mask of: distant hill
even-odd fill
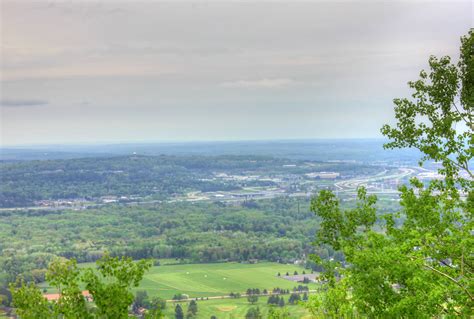
[[[384,141],[380,139],[341,139],[339,140],[292,140],[216,142],[191,142],[169,143],[134,143],[91,145],[50,145],[25,147],[5,148],[0,149],[0,160],[5,161],[32,160],[59,159],[69,159],[73,158],[136,154],[141,155],[202,155],[206,156],[221,155],[253,155],[270,156],[280,158],[299,159],[319,161],[327,161],[336,160],[368,162],[380,161],[415,162],[421,157],[416,150],[383,150]]]

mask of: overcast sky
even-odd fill
[[[153,1],[11,1],[1,0],[1,107],[2,145],[27,144],[139,141],[214,140],[380,137],[379,130],[383,123],[393,121],[393,97],[408,96],[406,81],[415,79],[431,54],[458,57],[459,38],[472,27],[473,11],[471,1],[402,1],[386,1],[238,2],[176,1],[172,3]]]

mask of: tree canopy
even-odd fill
[[[416,148],[422,152],[420,166],[428,162],[439,167],[438,172],[441,177],[426,183],[414,178],[406,185],[400,187],[400,210],[394,213],[378,214],[375,207],[376,196],[368,194],[365,188],[358,189],[356,209],[343,210],[336,196],[331,191],[323,190],[312,200],[311,210],[322,219],[321,228],[317,235],[316,245],[326,244],[344,253],[345,261],[324,260],[315,255],[313,259],[324,266],[327,289],[326,293],[311,297],[307,307],[318,316],[410,317],[423,318],[439,316],[454,317],[468,317],[473,315],[474,303],[473,259],[474,241],[472,234],[474,206],[474,187],[473,174],[469,167],[474,153],[473,117],[474,105],[474,39],[472,31],[461,39],[460,61],[455,66],[449,57],[429,57],[430,71],[420,71],[420,78],[408,84],[413,91],[412,98],[394,99],[396,126],[384,125],[381,132],[390,139],[385,148]]]
[[[51,263],[46,276],[50,284],[57,289],[60,295],[58,300],[50,302],[44,297],[38,287],[33,284],[26,284],[20,281],[18,285],[12,284],[11,289],[14,304],[17,314],[23,319],[40,319],[63,318],[67,319],[108,318],[128,318],[128,310],[134,299],[131,288],[138,286],[144,274],[152,264],[148,259],[135,262],[130,258],[121,258],[105,255],[102,259],[98,260],[96,269],[90,268],[80,269],[75,260],[57,259]],[[89,305],[80,287],[82,283],[91,295],[94,306]]]

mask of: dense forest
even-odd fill
[[[59,256],[76,259],[80,262],[96,261],[107,250],[114,255],[126,255],[136,259],[145,258],[168,258],[187,259],[194,262],[212,262],[228,260],[246,261],[250,259],[265,259],[279,261],[293,261],[302,257],[304,252],[309,250],[309,245],[303,241],[305,237],[315,235],[316,223],[308,209],[308,202],[303,203],[299,214],[297,210],[298,203],[294,200],[279,199],[269,203],[250,203],[251,209],[239,206],[225,206],[221,204],[167,204],[149,208],[139,207],[113,206],[96,210],[76,211],[35,211],[19,213],[3,212],[0,228],[4,264],[8,265],[12,262],[9,272],[31,271],[45,269],[52,257]]]
[[[315,236],[319,221],[309,209],[309,199],[276,198],[272,200],[244,202],[240,204],[227,205],[222,203],[175,203],[141,206],[111,205],[103,208],[86,210],[2,212],[0,226],[1,258],[4,282],[13,280],[18,274],[23,274],[26,279],[38,282],[43,281],[47,266],[56,256],[74,258],[79,262],[88,262],[98,260],[107,250],[112,255],[131,257],[135,259],[152,258],[174,258],[179,262],[207,262],[267,260],[285,263],[303,259],[310,253],[315,252],[323,258],[334,257],[342,261],[342,254],[335,252],[330,246],[315,249],[307,239]],[[385,208],[381,206],[382,211],[388,211],[388,204]]]

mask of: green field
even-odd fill
[[[162,260],[162,266],[152,267],[145,275],[138,290],[146,290],[150,297],[158,296],[168,300],[178,293],[187,294],[191,298],[226,296],[231,292],[245,293],[248,288],[255,288],[271,290],[277,287],[290,290],[299,284],[276,276],[280,272],[283,276],[287,273],[293,274],[296,270],[300,275],[303,271],[310,272],[301,266],[290,264],[281,264],[269,262],[264,262],[253,264],[243,264],[234,262],[224,263],[198,264],[182,264],[172,265],[173,260]],[[220,319],[244,318],[248,308],[258,306],[263,314],[267,313],[269,308],[266,304],[268,297],[260,297],[258,302],[253,306],[248,303],[246,296],[238,299],[220,299],[198,300],[198,318],[209,318],[213,315]],[[287,306],[292,318],[305,318],[308,314],[302,306]],[[167,302],[165,313],[167,318],[174,318],[174,302]],[[45,283],[41,286],[51,292],[55,291]],[[94,263],[80,264],[81,267],[94,267]],[[182,302],[184,312],[186,312],[188,302]],[[315,284],[308,284],[310,290],[317,288]],[[285,294],[285,302],[289,296]]]
[[[170,299],[175,293],[184,293],[194,298],[220,296],[227,295],[231,292],[238,292],[243,293],[249,288],[255,288],[271,290],[276,287],[291,289],[299,284],[277,277],[278,271],[283,275],[288,271],[291,275],[295,271],[301,272],[305,269],[296,265],[289,265],[267,262],[253,264],[227,263],[199,264],[171,265],[153,267],[145,276],[139,289],[145,289],[151,297],[157,295],[163,298]],[[246,311],[251,307],[259,307],[265,318],[269,308],[267,304],[268,297],[260,297],[258,302],[254,305],[249,304],[246,297],[236,299],[220,299],[198,300],[198,311],[197,318],[209,319],[213,314],[220,319],[245,318]],[[286,306],[293,319],[309,317],[307,312],[302,306]],[[174,318],[174,303],[168,302],[165,312],[166,318]],[[189,302],[182,302],[182,306],[185,313]],[[316,289],[315,285],[311,284],[309,289]],[[285,294],[285,302],[289,296]]]
[[[265,319],[268,312],[269,307],[267,304],[267,297],[260,297],[258,302],[253,305],[249,304],[245,298],[235,299],[225,299],[197,301],[198,307],[197,319],[208,319],[213,315],[220,319],[243,319],[249,308],[258,306]],[[300,305],[291,305],[286,307],[290,314],[290,318],[293,319],[312,318],[309,314],[307,310]],[[175,305],[172,303],[167,303],[165,311],[165,318],[170,319],[174,319],[174,309]],[[186,314],[188,303],[183,302],[182,305],[184,313]],[[288,296],[285,296],[285,301],[288,301]]]
[[[236,292],[243,293],[249,288],[255,288],[271,290],[276,287],[291,289],[299,284],[278,277],[276,273],[280,272],[283,276],[288,271],[291,275],[295,271],[301,272],[305,269],[296,265],[288,265],[266,262],[254,264],[226,263],[200,264],[169,265],[154,267],[146,274],[140,286],[139,290],[146,290],[150,296],[159,296],[166,299],[171,299],[176,293],[183,293],[188,295],[192,298],[206,297],[227,295],[231,292]],[[310,285],[310,289],[315,287],[315,285]]]

